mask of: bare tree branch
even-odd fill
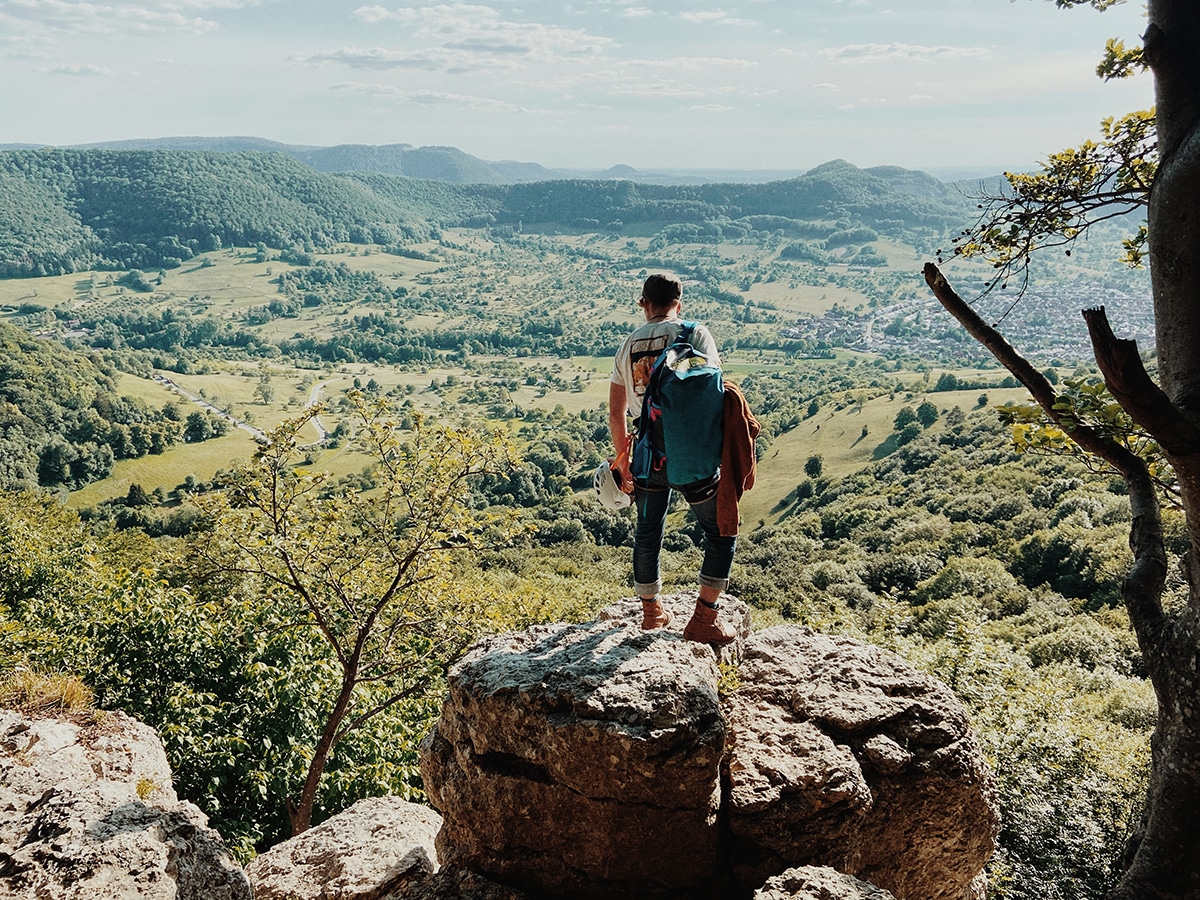
[[[1103,306],[1082,311],[1091,337],[1095,358],[1110,392],[1135,422],[1153,435],[1168,456],[1187,456],[1200,454],[1200,429],[1187,420],[1145,370],[1135,341],[1115,338]]]

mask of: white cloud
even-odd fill
[[[353,16],[369,24],[375,24],[386,21],[395,21],[406,22],[414,20],[417,14],[414,9],[401,9],[391,12],[385,7],[376,5],[360,7],[353,11]]]
[[[95,76],[113,76],[117,74],[115,71],[101,66],[82,64],[74,64],[70,65],[57,67],[50,70],[50,74],[60,75],[94,77]]]
[[[0,13],[20,21],[70,33],[107,34],[128,32],[155,33],[177,31],[198,33],[217,29],[217,23],[203,18],[188,16],[182,10],[190,8],[188,3],[142,3],[128,2],[96,3],[71,0],[0,0]],[[202,4],[191,4],[195,8],[207,8]]]
[[[608,89],[612,95],[624,96],[670,98],[703,97],[708,92],[692,84],[661,81],[652,83],[630,83],[613,85]]]
[[[689,107],[690,110],[700,112],[714,112],[714,113],[735,111],[736,107],[717,104],[702,104]]]
[[[554,61],[569,57],[599,54],[615,42],[610,38],[593,35],[581,29],[571,29],[534,22],[517,22],[504,19],[499,11],[491,7],[461,3],[419,7],[402,7],[391,10],[381,6],[367,6],[356,9],[352,15],[369,24],[394,23],[417,26],[405,35],[422,41],[435,42],[448,49],[478,54],[501,54],[521,56],[538,61]]]
[[[733,15],[723,10],[702,10],[700,11],[688,11],[679,13],[677,17],[682,20],[695,24],[713,24],[746,26],[755,24],[752,20],[744,19]]]
[[[835,62],[873,62],[899,60],[918,61],[972,59],[986,58],[991,55],[990,51],[981,47],[927,46],[906,44],[895,42],[887,44],[875,43],[854,44],[822,50],[821,55]]]
[[[408,53],[380,48],[362,48],[348,47],[297,58],[300,62],[317,63],[329,62],[340,63],[352,68],[382,70],[397,68],[421,69],[428,71],[435,71],[449,69],[453,63],[451,54],[428,51]]]
[[[408,90],[391,85],[353,82],[342,82],[332,86],[331,90],[344,91],[369,95],[397,101],[429,105],[456,107],[482,111],[511,113],[530,111],[523,107],[504,101],[488,98],[446,92],[427,90]]]
[[[668,59],[653,59],[637,60],[636,65],[647,68],[662,68],[676,70],[709,70],[715,68],[741,68],[754,67],[759,64],[752,60],[712,57],[677,57]]]

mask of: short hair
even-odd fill
[[[678,276],[671,274],[652,274],[645,280],[642,291],[642,297],[647,305],[656,310],[668,308],[681,298],[682,292],[682,283]]]

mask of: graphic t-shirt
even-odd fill
[[[665,348],[674,342],[683,328],[683,320],[675,317],[659,322],[648,322],[640,326],[627,337],[617,352],[609,381],[625,386],[628,415],[634,418],[640,416],[643,398],[653,364]],[[719,367],[720,361],[715,341],[704,325],[697,324],[692,332],[691,343],[696,350],[705,356],[710,364]]]

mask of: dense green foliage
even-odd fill
[[[740,545],[734,573],[737,592],[757,607],[831,631],[844,631],[890,647],[951,685],[972,711],[975,726],[997,774],[1002,813],[1001,847],[993,865],[989,896],[1007,898],[1102,897],[1143,795],[1154,703],[1119,596],[1119,582],[1128,563],[1128,508],[1119,482],[1093,476],[1077,461],[1059,457],[1019,458],[995,412],[949,410],[942,425],[933,426],[863,473],[836,482],[818,475],[800,483],[782,524],[750,533]],[[1176,521],[1174,551],[1187,543]]]
[[[179,439],[183,431],[178,410],[172,404],[156,411],[138,399],[118,395],[111,367],[95,355],[66,350],[57,344],[39,340],[6,323],[0,321],[0,489],[38,486],[75,488],[108,475],[114,460],[161,453]]]

